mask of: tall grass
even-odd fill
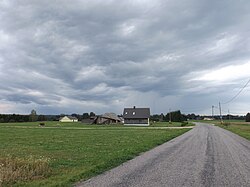
[[[10,157],[6,157],[4,158],[0,158],[0,186],[2,186],[11,185],[17,182],[26,181],[47,177],[50,174],[51,170],[49,166],[49,159],[43,158],[36,159],[32,157],[26,158],[28,159]]]

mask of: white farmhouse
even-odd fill
[[[62,117],[58,120],[61,122],[78,122],[78,119],[76,117],[70,116],[66,116]]]

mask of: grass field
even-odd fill
[[[39,127],[38,123],[24,123],[0,124],[0,186],[70,186],[81,179],[86,179],[118,165],[140,154],[140,153],[148,150],[188,131],[188,129],[159,129],[135,128],[111,125],[110,126],[88,125],[84,125],[80,123],[70,123],[46,122],[46,127]]]
[[[45,127],[63,127],[68,128],[66,127],[81,128],[97,128],[95,127],[102,128],[111,128],[116,127],[114,128],[120,127],[129,128],[134,126],[125,126],[122,124],[101,125],[95,125],[85,124],[80,122],[74,123],[67,123],[55,122],[51,121],[49,122],[43,122],[45,123]],[[39,126],[40,122],[24,122],[22,123],[0,123],[0,127],[26,127],[39,128]],[[180,127],[182,126],[182,122],[170,122],[172,123],[166,122],[150,122],[150,126],[153,127]],[[190,122],[187,124],[184,125],[186,126],[194,126],[194,124]]]

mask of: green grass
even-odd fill
[[[40,175],[40,177],[30,180],[22,181],[22,178],[12,183],[5,182],[2,186],[69,186],[82,179],[87,179],[95,175],[99,174],[120,164],[148,150],[188,131],[190,129],[167,129],[128,128],[120,125],[101,126],[95,125],[86,125],[79,123],[68,123],[46,122],[46,127],[39,127],[38,123],[22,123],[0,124],[0,159],[8,158],[26,160],[37,160],[41,159],[48,161],[50,175]]]
[[[94,127],[98,125],[93,125],[85,124],[80,122],[76,122],[72,123],[73,122],[65,122],[51,121],[47,121],[45,122],[30,122],[14,123],[0,123],[0,127],[35,127],[40,128],[39,125],[41,123],[45,123],[45,127]]]
[[[66,127],[73,128],[114,128],[119,127],[128,128],[132,128],[136,126],[125,126],[122,124],[118,124],[102,125],[98,125],[94,124],[92,125],[79,122],[73,122],[75,123],[67,122],[43,122],[45,123],[45,127],[61,128],[63,127],[68,128]],[[39,126],[40,122],[26,122],[22,123],[0,123],[0,127],[23,127],[42,128]],[[180,127],[182,126],[182,122],[170,122],[172,123],[166,122],[150,122],[150,127]],[[184,126],[193,126],[195,125],[190,122]],[[141,126],[137,126],[137,128],[139,127]]]
[[[250,140],[250,124],[239,124],[237,125],[229,125],[228,127],[224,127],[224,128],[233,132],[249,140]]]
[[[174,122],[168,123],[170,122],[151,122],[150,125],[152,127],[182,127],[182,122]],[[189,123],[184,125],[186,126],[194,126],[194,124],[190,122],[187,122]]]

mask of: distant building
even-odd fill
[[[132,108],[124,108],[123,116],[124,120],[124,125],[128,125],[143,126],[149,126],[150,110],[150,108],[136,108],[135,106]]]
[[[105,114],[97,116],[95,118],[92,124],[115,124],[123,122],[121,121],[123,120],[114,113],[105,113]]]
[[[66,116],[62,117],[58,120],[61,122],[78,122],[78,119],[76,117],[70,116]]]
[[[213,118],[206,117],[202,120],[209,121],[211,121],[215,119]]]

